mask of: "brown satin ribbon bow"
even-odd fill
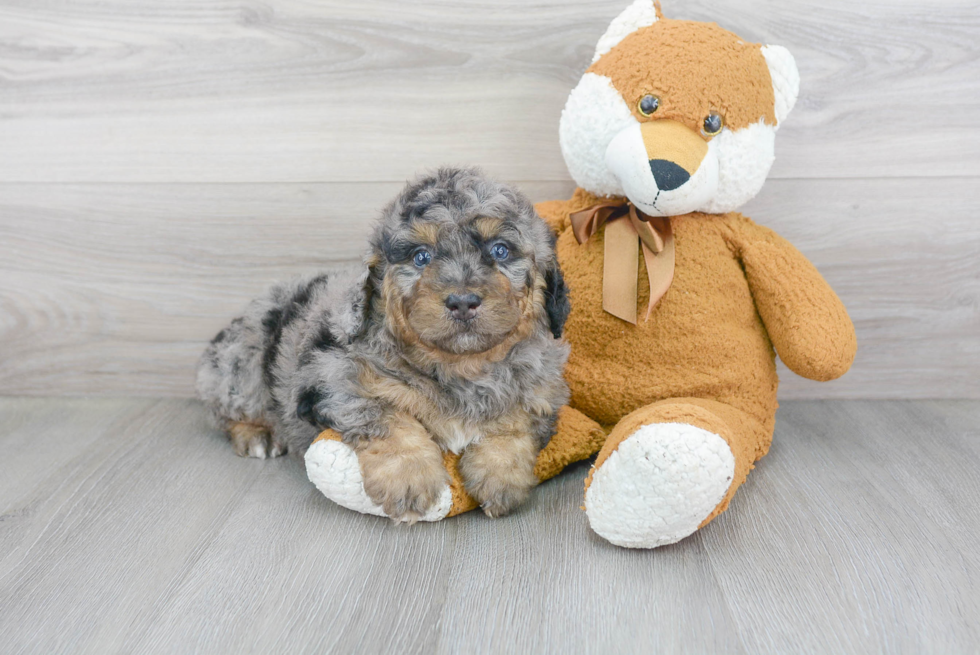
[[[604,202],[570,215],[573,231],[579,243],[583,244],[596,233],[603,224],[607,224],[604,234],[603,310],[635,325],[637,321],[637,304],[638,268],[637,243],[639,239],[648,274],[650,294],[645,320],[649,319],[652,309],[667,291],[673,280],[675,258],[674,241],[669,218],[646,216],[627,200],[616,202]]]

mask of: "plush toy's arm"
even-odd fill
[[[814,266],[791,244],[770,230],[744,219],[737,231],[741,259],[755,303],[778,355],[791,370],[804,377],[820,381],[836,379],[848,371],[856,354],[857,344],[854,328],[843,304]]]

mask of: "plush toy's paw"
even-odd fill
[[[623,441],[594,474],[586,493],[585,506],[592,530],[616,545],[635,548],[651,548],[676,542],[694,532],[724,498],[732,483],[735,459],[726,441],[716,434],[694,426],[680,423],[644,425]]]
[[[342,442],[329,439],[321,439],[310,446],[305,457],[308,476],[311,481],[327,498],[344,507],[362,513],[398,519],[385,511],[381,505],[373,501],[365,491],[359,460],[352,448]],[[439,491],[436,498],[427,511],[417,516],[417,520],[426,521],[437,521],[446,517],[452,507],[453,497],[447,482]]]
[[[236,454],[243,457],[252,457],[261,459],[277,457],[286,453],[287,449],[286,444],[276,439],[268,427],[242,422],[234,422],[228,428],[228,435]]]

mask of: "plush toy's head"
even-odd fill
[[[714,24],[664,19],[653,0],[637,0],[613,21],[598,43],[593,63],[570,95],[560,121],[561,149],[572,177],[580,187],[598,196],[625,196],[643,212],[655,216],[673,216],[692,212],[725,213],[736,209],[758,194],[773,162],[775,132],[795,104],[800,79],[793,57],[785,48],[748,43]]]

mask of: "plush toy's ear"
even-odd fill
[[[800,77],[795,60],[790,52],[785,47],[768,45],[761,48],[762,53],[766,60],[771,76],[775,97],[775,112],[777,120],[777,128],[783,122],[795,105],[799,93]]]
[[[565,323],[570,312],[570,303],[562,272],[556,256],[545,272],[545,307],[549,320],[549,328],[556,339],[561,337]]]
[[[630,34],[644,27],[652,25],[661,17],[659,0],[636,0],[612,21],[605,33],[599,40],[596,47],[593,63],[611,50]]]

